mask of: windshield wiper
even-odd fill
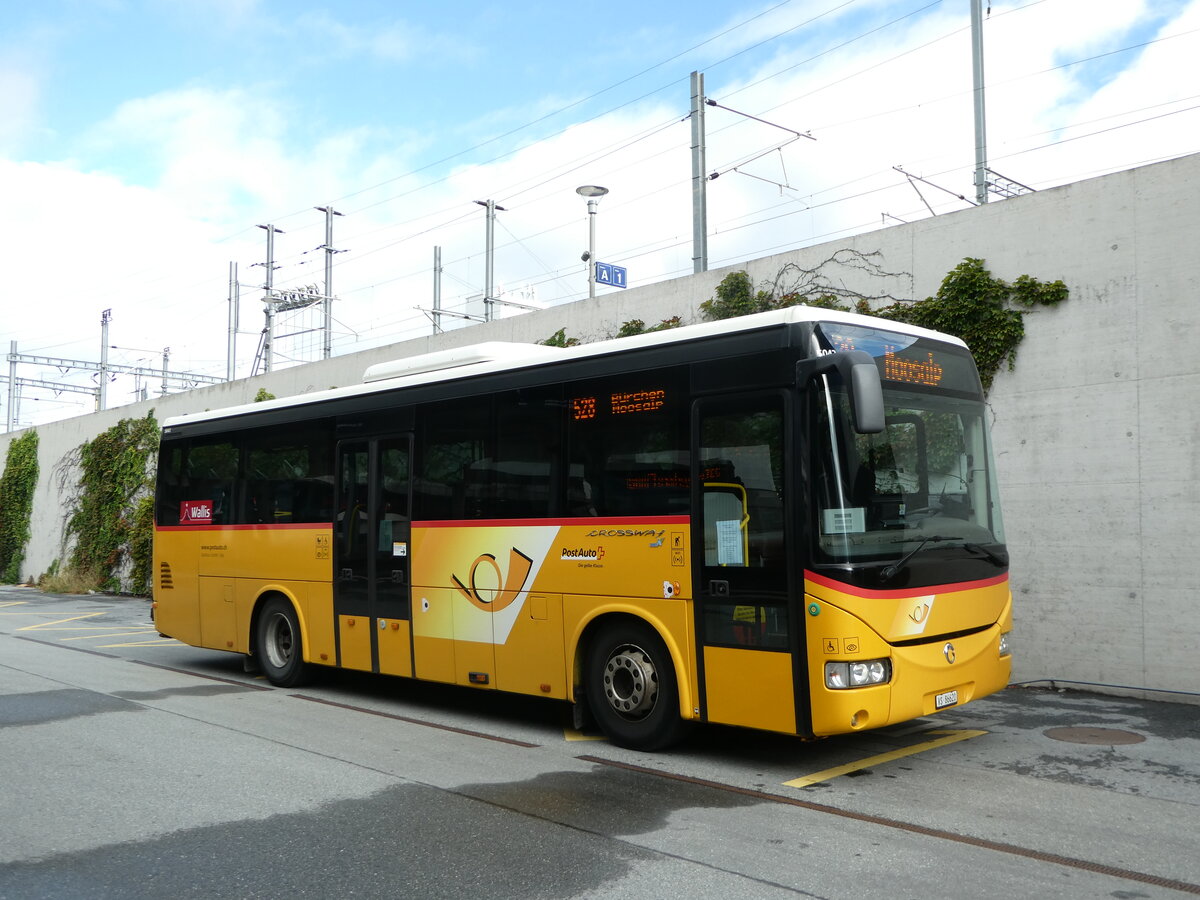
[[[1002,567],[1008,564],[1008,559],[1007,554],[1002,555],[988,549],[980,544],[969,542],[964,542],[963,547],[968,551],[981,553],[990,561],[997,566]]]
[[[938,542],[951,539],[936,535],[924,537],[916,547],[896,562],[888,565],[881,570],[879,576],[881,581],[885,581],[889,580],[893,577],[908,563],[910,559],[927,545],[932,542]]]

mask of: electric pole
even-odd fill
[[[442,333],[441,316],[441,285],[442,269],[441,254],[442,248],[435,245],[434,250],[433,317],[433,334]]]
[[[17,416],[16,412],[17,392],[17,341],[10,341],[8,392],[7,419],[6,432],[11,433],[14,429]]]
[[[269,374],[272,370],[273,341],[274,333],[274,296],[273,287],[274,255],[274,234],[283,232],[272,225],[259,225],[258,227],[267,231],[267,248],[265,290],[265,311],[266,321],[263,349],[264,372]]]
[[[229,272],[229,318],[227,352],[227,366],[226,381],[233,381],[235,377],[236,359],[236,336],[239,325],[240,285],[238,284],[237,263],[231,261]]]
[[[325,273],[324,296],[322,303],[323,309],[323,359],[329,359],[332,354],[332,301],[333,297],[332,288],[332,259],[335,252],[333,248],[333,216],[343,216],[330,205],[325,207],[315,207],[316,210],[324,212],[326,220],[325,231],[325,242],[323,246],[325,253]]]
[[[99,377],[98,409],[102,411],[106,409],[108,369],[109,324],[111,320],[112,312],[111,308],[103,310],[101,319],[102,335],[101,358],[100,362]]]
[[[706,272],[708,265],[707,242],[706,186],[707,178],[705,158],[704,95],[704,83],[703,74],[695,71],[691,73],[691,127],[693,222],[693,259],[694,273]]]
[[[984,91],[984,68],[981,0],[971,0],[972,57],[973,65],[975,154],[975,175],[976,203],[983,204],[988,203],[987,174],[986,124]]]
[[[504,207],[497,205],[494,200],[490,200],[473,202],[484,207],[487,213],[486,228],[485,274],[484,321],[488,322],[494,319],[494,224],[496,211],[506,211]]]

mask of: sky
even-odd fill
[[[433,333],[434,249],[440,247],[442,326],[470,328],[485,290],[487,199],[495,202],[493,271],[499,316],[587,297],[588,203],[575,190],[588,183],[609,189],[595,205],[596,259],[625,268],[631,288],[693,272],[690,74],[704,75],[707,202],[710,269],[965,208],[975,199],[970,0],[712,0],[394,3],[377,0],[64,0],[0,0],[0,341],[23,357],[17,378],[73,387],[59,392],[24,383],[15,411],[19,428],[93,410],[96,374],[52,361],[100,361],[106,315],[108,363],[126,368],[169,369],[223,379],[228,371],[232,280],[238,287],[235,377],[261,371],[268,230],[273,227],[275,290],[324,292],[326,207],[333,207],[333,354],[340,355]],[[982,0],[988,166],[1009,180],[1039,190],[1200,151],[1200,0]],[[277,315],[274,368],[321,358],[320,314],[312,310]],[[161,380],[121,374],[106,385],[109,408],[162,392]]]

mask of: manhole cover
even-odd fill
[[[1144,736],[1125,730],[1094,727],[1056,727],[1045,730],[1044,734],[1053,739],[1066,742],[1096,745],[1121,745],[1141,743],[1145,740]]]

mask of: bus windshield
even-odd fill
[[[859,434],[851,427],[850,404],[845,392],[828,376],[818,386],[815,475],[817,559],[831,564],[897,560],[923,546],[955,548],[960,556],[977,556],[996,565],[1005,565],[1002,525],[983,401],[923,390],[906,389],[884,382],[885,429],[879,434]]]

